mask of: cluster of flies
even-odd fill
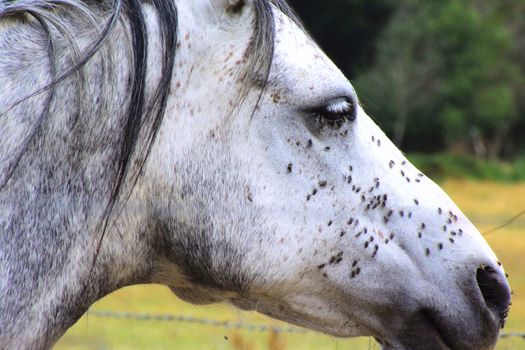
[[[387,207],[388,197],[388,193],[382,193],[376,194],[381,185],[379,178],[374,178],[372,185],[365,190],[362,187],[355,183],[352,175],[353,167],[349,165],[349,175],[343,175],[344,182],[350,186],[353,193],[360,196],[360,199],[366,211],[377,210],[384,210],[383,221],[386,225],[392,219],[394,215],[404,218],[412,219],[413,214],[411,211],[399,210],[396,211]],[[455,243],[455,238],[464,234],[461,228],[448,230],[449,228],[458,222],[458,216],[451,211],[445,213],[442,208],[438,208],[437,212],[440,216],[444,214],[446,215],[445,223],[442,227],[442,231],[450,233],[448,239],[451,244]],[[371,258],[376,257],[380,248],[372,235],[364,240],[363,247],[366,249],[372,248]],[[342,251],[330,257],[329,262],[318,265],[318,269],[324,271],[325,267],[339,264],[343,259],[343,252]],[[325,189],[328,185],[328,181],[322,180],[306,196],[307,202],[318,193],[319,189]],[[407,183],[411,183],[412,179],[405,170],[406,160],[402,160],[400,164],[401,168],[398,173],[405,179]],[[361,273],[361,269],[358,265],[358,260],[353,260],[350,277],[353,278]],[[356,218],[350,218],[346,224],[356,232],[359,227],[359,220]],[[367,236],[369,232],[368,228],[364,227],[353,236],[357,239],[363,236]],[[421,223],[418,227],[418,237],[420,240],[423,236],[426,228],[426,223]],[[386,238],[381,234],[385,245],[394,239],[395,233],[391,233]],[[419,172],[414,179],[414,183],[420,183],[424,175]],[[379,147],[381,146],[381,140],[372,136],[372,142]],[[396,166],[395,160],[390,160],[388,164],[389,169],[393,170]],[[293,163],[287,164],[287,174],[293,173]],[[436,249],[440,250],[444,249],[444,244],[438,241]],[[306,148],[311,148],[314,142],[310,139],[306,143]],[[338,235],[341,237],[346,236],[347,230],[341,230]],[[413,202],[415,206],[420,206],[420,201],[414,197]],[[431,255],[431,250],[427,247],[425,250],[425,255]],[[318,120],[319,123],[326,125],[326,121]],[[338,123],[336,123],[330,127],[338,127]],[[330,151],[330,147],[326,147],[324,151]],[[331,226],[333,222],[330,220],[327,226]],[[323,276],[327,277],[327,273],[323,271]]]

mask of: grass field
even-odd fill
[[[93,316],[84,316],[67,333],[57,345],[55,349],[217,349],[281,349],[379,349],[378,345],[372,339],[366,338],[347,340],[338,339],[310,332],[303,334],[277,334],[249,331],[235,331],[217,327],[173,322],[122,320],[100,318]],[[101,310],[161,314],[181,314],[202,318],[238,321],[285,326],[286,325],[251,312],[242,312],[224,305],[208,307],[196,307],[178,300],[163,286],[137,286],[118,291],[108,296],[94,305],[91,310]],[[482,232],[486,232],[493,227],[503,223],[515,214],[525,209],[525,184],[499,184],[483,182],[453,180],[442,183],[445,189]],[[491,234],[486,237],[509,273],[511,286],[514,291],[513,304],[505,332],[525,332],[525,218],[520,218],[511,225]],[[500,339],[497,349],[504,350],[525,349],[525,338]]]

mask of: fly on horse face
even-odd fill
[[[178,297],[196,304],[224,302],[338,337],[372,336],[386,349],[492,349],[506,317],[511,294],[500,262],[475,227],[438,186],[412,166],[362,109],[352,85],[316,45],[283,0],[0,0],[0,349],[48,349],[98,299],[121,287],[141,283],[167,284]]]

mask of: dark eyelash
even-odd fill
[[[329,104],[325,106],[311,110],[312,117],[316,118],[318,124],[320,128],[322,128],[327,125],[333,128],[339,129],[346,121],[354,121],[356,118],[356,113],[354,104],[349,100],[345,98],[338,102],[341,103],[346,103],[345,107],[337,110],[339,108],[332,108],[332,111]]]

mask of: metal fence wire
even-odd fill
[[[92,317],[116,319],[125,319],[139,321],[176,322],[189,323],[225,328],[226,329],[244,330],[262,332],[289,333],[308,333],[308,330],[292,326],[286,327],[273,326],[250,323],[239,321],[224,321],[183,315],[165,314],[158,314],[123,312],[105,311],[91,310],[93,311],[88,311],[87,316]],[[525,332],[509,332],[505,333],[501,333],[499,338],[521,338],[525,341]]]

